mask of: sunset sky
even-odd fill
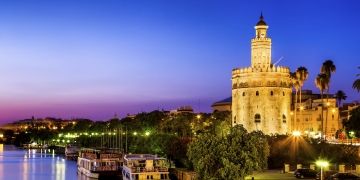
[[[360,0],[328,0],[278,1],[260,0],[254,1],[192,0],[35,0],[9,0],[0,2],[0,123],[32,117],[87,118],[98,120],[108,120],[116,113],[122,117],[127,114],[158,109],[173,109],[182,105],[192,105],[196,111],[210,112],[210,106],[213,102],[229,97],[231,93],[231,69],[250,65],[250,41],[254,34],[254,27],[262,11],[269,28],[268,34],[272,39],[272,57],[274,62],[283,57],[279,65],[289,66],[292,72],[299,66],[307,66],[310,76],[304,87],[319,92],[314,85],[314,78],[319,72],[322,62],[327,59],[332,59],[338,69],[331,79],[330,92],[342,90],[348,95],[347,101],[360,100],[360,94],[351,88],[360,64]]]

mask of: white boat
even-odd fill
[[[79,154],[80,148],[76,146],[70,145],[69,145],[65,147],[65,157],[68,159],[76,160]]]
[[[129,154],[124,156],[124,162],[123,166],[122,171],[123,180],[138,180],[147,179],[166,180],[170,180],[167,162],[165,158],[157,157],[156,155],[146,154]]]
[[[122,155],[119,153],[113,150],[105,150],[85,149],[81,149],[77,162],[78,168],[78,173],[84,174],[86,177],[96,178],[114,176],[121,176]]]

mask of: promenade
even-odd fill
[[[279,170],[266,170],[268,171],[261,172],[257,172],[252,175],[246,177],[245,180],[252,180],[253,177],[254,179],[255,180],[291,180],[298,179],[294,177],[293,173],[281,173],[281,171]]]

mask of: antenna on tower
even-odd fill
[[[277,61],[273,64],[274,66],[281,61],[284,57],[282,57],[284,56],[280,57],[278,61]]]

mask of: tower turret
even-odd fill
[[[271,40],[267,35],[267,31],[268,27],[266,23],[262,14],[262,12],[259,20],[255,27],[255,36],[252,40],[251,49],[251,66],[254,68],[265,68],[270,66],[271,62]]]

